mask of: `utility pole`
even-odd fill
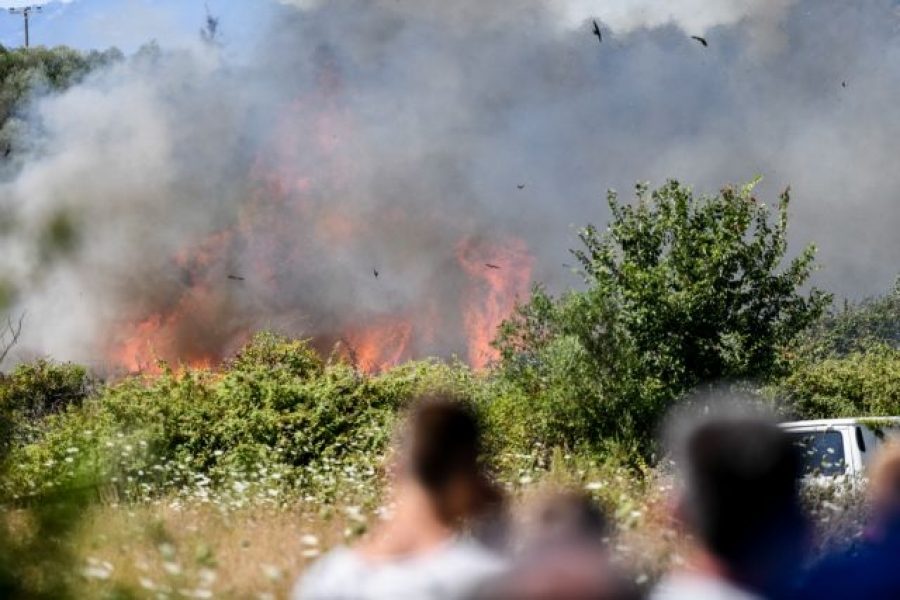
[[[9,8],[9,14],[20,14],[24,16],[25,38],[25,47],[28,48],[30,44],[30,40],[29,23],[31,12],[42,12],[42,7],[37,5],[30,6],[15,8]]]

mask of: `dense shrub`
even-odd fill
[[[285,478],[285,484],[300,486],[326,462],[330,468],[374,468],[393,434],[398,415],[414,394],[432,386],[470,386],[468,369],[428,362],[406,364],[380,376],[368,376],[345,364],[324,364],[305,342],[293,341],[269,334],[260,334],[218,373],[199,370],[165,371],[160,376],[131,378],[105,388],[93,398],[49,418],[42,439],[16,448],[16,465],[6,482],[7,492],[24,496],[73,479],[85,480],[73,465],[91,465],[96,482],[115,477],[121,486],[150,486],[156,491],[185,485],[198,476],[221,482],[264,468]]]
[[[866,299],[858,303],[847,302],[840,310],[825,315],[810,328],[801,339],[800,352],[813,358],[840,357],[856,352],[864,352],[873,344],[882,344],[895,348],[900,348],[900,280],[886,295]]]
[[[508,422],[522,422],[525,431],[566,446],[606,447],[611,444],[649,451],[658,419],[674,402],[697,385],[725,379],[765,379],[778,371],[779,349],[787,345],[822,314],[831,297],[815,289],[800,293],[813,268],[814,249],[810,246],[784,266],[789,195],[784,193],[774,213],[753,196],[753,185],[725,189],[715,196],[695,196],[690,189],[672,181],[656,191],[638,185],[636,204],[622,204],[613,192],[608,199],[613,218],[604,234],[589,225],[578,234],[583,246],[573,252],[580,263],[586,289],[554,299],[538,286],[529,302],[501,327],[496,344],[503,354],[499,372],[513,390],[510,401],[495,405]]]
[[[871,343],[844,356],[832,356],[824,358],[806,357],[795,360],[790,373],[777,385],[778,393],[787,403],[788,410],[797,418],[823,418],[900,415],[900,349],[881,343]]]
[[[33,363],[20,365],[7,375],[0,373],[0,414],[2,421],[0,428],[0,445],[21,444],[38,439],[45,417],[63,411],[70,406],[78,406],[91,394],[95,384],[88,376],[85,368],[72,364],[57,365],[45,360],[39,360]]]

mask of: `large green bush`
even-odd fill
[[[814,358],[841,357],[856,352],[864,352],[872,345],[882,344],[895,348],[900,348],[900,280],[886,295],[866,299],[857,303],[846,302],[840,310],[828,313],[818,321],[802,336],[799,351]]]
[[[507,421],[524,423],[525,431],[567,446],[628,445],[649,451],[659,417],[680,397],[699,384],[721,380],[768,378],[778,370],[779,349],[789,344],[824,311],[831,297],[815,289],[801,293],[813,267],[814,248],[810,247],[785,264],[789,194],[785,191],[774,211],[753,197],[753,183],[741,188],[726,188],[714,196],[695,196],[689,188],[672,181],[654,192],[640,184],[635,204],[621,203],[614,192],[608,198],[612,219],[604,234],[591,225],[580,231],[581,247],[573,252],[581,266],[585,287],[554,300],[541,287],[500,330],[497,343],[502,355],[501,375],[520,395],[513,401],[496,404]]]
[[[428,362],[410,363],[378,376],[364,375],[345,363],[324,364],[306,342],[293,341],[269,334],[260,334],[219,372],[166,370],[162,375],[131,378],[104,388],[94,397],[48,418],[41,439],[15,448],[15,466],[5,484],[7,493],[20,496],[39,493],[72,480],[85,481],[84,465],[89,465],[96,484],[115,478],[120,487],[166,490],[184,486],[199,477],[221,482],[264,469],[283,477],[286,485],[302,488],[327,464],[374,468],[392,436],[398,416],[414,394],[435,386],[471,386],[470,372],[462,367]]]
[[[777,386],[777,394],[787,402],[787,408],[794,417],[807,419],[870,416],[900,416],[900,349],[883,343],[870,343],[845,355],[835,355],[823,358],[807,356],[796,360],[790,373]]]
[[[80,405],[91,393],[95,384],[82,366],[71,364],[56,365],[46,360],[39,360],[33,363],[20,365],[8,374],[0,374],[0,447],[7,448],[11,444],[22,444],[39,439],[46,417],[66,410],[69,406]]]

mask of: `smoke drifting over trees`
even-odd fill
[[[749,2],[569,1],[400,0],[290,1],[275,9],[266,42],[249,61],[229,64],[212,48],[145,50],[139,56],[101,69],[64,93],[39,96],[29,107],[21,135],[30,150],[8,167],[0,196],[5,219],[1,265],[17,292],[15,309],[29,311],[21,345],[60,358],[100,361],[113,332],[153,314],[193,309],[193,327],[179,331],[178,347],[213,345],[220,351],[249,330],[268,326],[318,336],[338,325],[420,307],[423,323],[467,282],[455,266],[461,239],[480,247],[509,247],[511,238],[522,238],[534,258],[533,277],[557,288],[575,283],[561,266],[574,239],[570,224],[605,223],[605,189],[628,190],[637,180],[681,179],[704,191],[763,175],[759,196],[772,198],[787,185],[793,186],[792,235],[796,249],[813,240],[821,249],[817,284],[842,296],[858,297],[886,290],[897,275],[900,175],[893,167],[900,130],[896,101],[900,79],[897,5],[894,1],[773,0]],[[421,346],[421,352],[463,352],[461,339]],[[203,309],[193,308],[185,289],[202,289]],[[590,33],[591,17],[605,29],[602,45]],[[703,48],[688,36],[703,35],[710,45]]]

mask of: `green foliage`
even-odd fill
[[[867,299],[859,303],[846,303],[840,311],[827,314],[815,324],[802,338],[799,351],[817,357],[843,357],[855,352],[865,352],[872,344],[884,344],[896,348],[900,347],[900,280],[887,295]]]
[[[537,287],[529,303],[519,308],[514,318],[502,326],[496,343],[502,354],[501,376],[520,392],[522,397],[513,403],[498,402],[497,411],[513,411],[529,430],[568,445],[634,444],[647,450],[659,417],[676,400],[698,384],[724,379],[766,378],[778,371],[777,353],[821,315],[831,298],[815,288],[805,295],[799,292],[813,270],[814,249],[810,246],[784,267],[789,196],[785,191],[774,212],[752,195],[755,182],[739,189],[726,187],[718,195],[696,197],[689,188],[672,181],[654,192],[639,184],[636,204],[622,204],[613,192],[608,197],[612,218],[606,233],[589,226],[578,232],[582,247],[572,252],[580,262],[586,290],[569,293],[556,300]]]
[[[0,597],[27,600],[62,600],[78,597],[73,593],[72,578],[76,575],[74,567],[75,559],[70,540],[91,499],[82,488],[72,487],[68,489],[45,495],[29,509],[16,511],[0,509]]]
[[[791,373],[779,382],[776,393],[787,401],[789,409],[795,417],[808,419],[871,416],[900,416],[900,349],[881,343],[870,343],[843,356],[833,356],[825,358],[804,357],[795,361]]]
[[[42,260],[46,263],[58,258],[69,255],[75,251],[80,241],[80,229],[73,215],[65,209],[61,209],[54,212],[48,219],[40,233],[38,242]]]
[[[42,600],[74,598],[71,585],[75,559],[69,542],[91,499],[89,488],[81,477],[84,472],[77,458],[70,458],[69,466],[71,473],[67,486],[47,489],[29,505],[16,507],[17,495],[5,485],[0,487],[0,597],[7,598]],[[20,466],[16,461],[21,456],[15,450],[39,440],[43,431],[43,421],[47,416],[78,405],[89,395],[91,386],[83,368],[73,365],[54,365],[44,360],[33,364],[20,366],[8,375],[0,375],[0,481],[7,482],[13,479],[12,472]]]
[[[42,420],[49,415],[61,412],[84,401],[92,391],[94,384],[83,367],[72,364],[57,365],[45,360],[40,360],[34,363],[20,365],[7,375],[0,374],[0,413],[3,417],[3,421],[0,445],[7,446],[12,443],[21,444],[38,438],[42,425]]]
[[[132,378],[107,387],[94,397],[48,418],[40,440],[16,448],[16,466],[5,483],[9,494],[28,495],[71,481],[73,456],[91,465],[96,482],[115,478],[121,487],[135,490],[146,484],[157,490],[176,489],[198,475],[225,482],[263,467],[283,474],[286,484],[304,488],[322,464],[375,465],[393,435],[396,420],[411,397],[425,388],[469,385],[468,372],[457,366],[414,362],[376,377],[365,376],[346,364],[323,364],[306,342],[293,341],[269,334],[259,334],[219,373],[165,370],[159,377]]]
[[[80,82],[92,71],[100,67],[122,60],[123,56],[120,51],[113,49],[103,52],[94,51],[84,52],[65,47],[48,48],[44,47],[9,49],[0,46],[0,156],[6,152],[2,148],[12,147],[14,152],[18,143],[17,134],[22,128],[22,119],[27,102],[37,94],[62,91]]]

